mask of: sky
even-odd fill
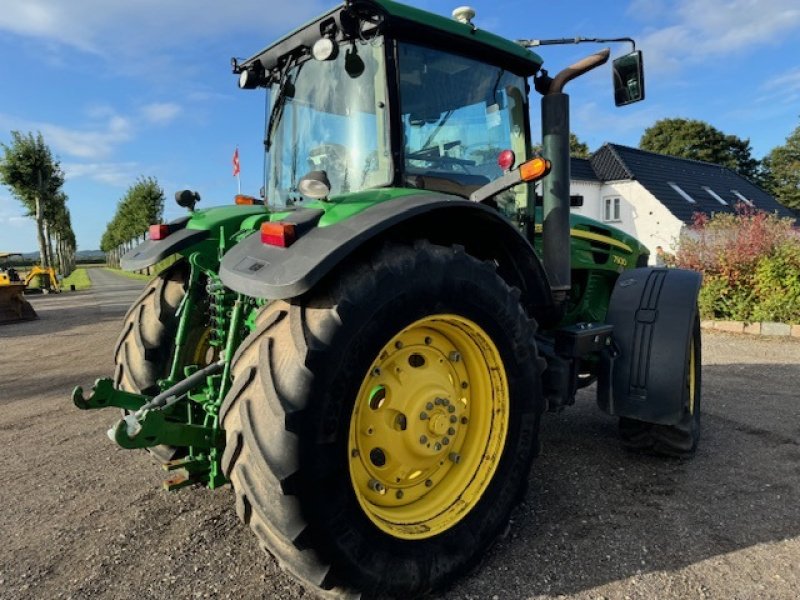
[[[257,195],[262,177],[264,109],[264,90],[240,91],[230,69],[230,57],[248,57],[334,4],[313,0],[233,0],[135,0],[0,0],[0,143],[9,143],[11,130],[41,132],[66,172],[65,187],[80,251],[98,249],[100,237],[127,189],[141,176],[156,178],[166,193],[166,220],[185,214],[173,201],[174,191],[187,188],[200,192],[200,208],[232,202],[238,188],[230,164],[235,147],[240,151],[242,192]],[[662,118],[680,117],[704,120],[726,133],[750,139],[755,158],[761,158],[800,125],[800,2],[796,0],[638,0],[607,2],[580,0],[536,3],[525,0],[473,0],[476,26],[509,38],[633,37],[644,54],[646,101],[625,107],[614,107],[609,65],[568,84],[572,131],[594,151],[607,141],[636,147],[645,128]],[[34,224],[7,188],[0,186],[0,251],[36,251]],[[538,48],[551,75],[601,46],[584,44]],[[462,0],[408,0],[411,5],[447,16]],[[532,98],[533,141],[540,138],[538,99]],[[627,44],[613,44],[612,57],[628,52]]]

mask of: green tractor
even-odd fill
[[[121,446],[154,448],[179,475],[168,487],[197,482],[213,487],[231,481],[238,514],[281,565],[315,594],[411,597],[442,589],[473,567],[506,526],[512,509],[525,493],[542,413],[573,405],[577,390],[595,384],[599,408],[619,418],[622,442],[633,449],[673,456],[691,456],[699,439],[701,384],[697,273],[646,266],[649,252],[637,240],[606,225],[570,214],[567,82],[608,60],[606,49],[550,77],[529,47],[538,42],[505,40],[475,27],[471,9],[459,9],[452,20],[386,0],[349,0],[233,67],[242,89],[267,88],[265,205],[196,210],[186,222],[165,226],[125,263],[140,268],[176,252],[185,258],[151,284],[128,315],[117,351],[117,380],[98,380],[89,399],[77,388],[72,397],[81,409],[115,405],[128,411],[109,433]],[[641,55],[636,51],[614,61],[614,94],[618,106],[644,98]],[[533,155],[529,118],[530,78],[542,98],[543,157]]]

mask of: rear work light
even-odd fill
[[[161,240],[165,238],[170,234],[169,227],[167,224],[154,224],[149,227],[149,239],[155,241]]]
[[[260,233],[261,237],[261,242],[264,244],[286,248],[293,244],[296,240],[296,236],[295,225],[291,223],[277,222],[266,222],[261,225]]]

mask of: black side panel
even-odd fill
[[[209,236],[209,230],[180,229],[162,240],[157,241],[147,240],[124,255],[120,261],[122,269],[131,271],[143,269],[156,263],[179,251],[204,240]]]
[[[529,261],[536,261],[533,250],[519,232],[495,211],[482,205],[443,195],[423,194],[399,198],[376,205],[346,220],[330,226],[314,228],[302,236],[288,249],[261,244],[259,235],[252,235],[235,246],[223,258],[220,274],[225,285],[238,292],[255,297],[273,299],[285,299],[297,296],[311,289],[322,277],[353,252],[368,241],[388,236],[388,230],[421,218],[438,214],[447,219],[452,228],[460,220],[480,221],[492,225],[493,233],[500,231],[502,242],[519,249],[518,254],[530,254]],[[454,235],[454,242],[458,244],[458,238]]]
[[[697,307],[697,297],[701,282],[700,274],[692,271],[658,268],[640,268],[623,272],[618,279],[611,297],[607,320],[614,328],[614,339],[620,353],[613,365],[613,392],[606,402],[601,402],[601,408],[609,413],[658,424],[673,425],[677,423],[682,413],[687,387],[688,354]]]

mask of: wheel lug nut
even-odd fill
[[[468,385],[469,384],[465,381],[462,381],[461,384],[461,388],[463,389],[467,389]]]
[[[381,373],[381,369],[379,367],[375,367],[372,371],[372,376],[376,377],[380,376]]]
[[[449,427],[451,428],[448,428],[448,435],[452,436],[455,435],[455,430],[453,427]]]
[[[443,402],[441,398],[437,397],[434,401],[435,404],[437,405],[441,405]]]
[[[423,435],[421,435],[419,439],[420,444],[426,444],[428,440],[427,436]]]
[[[354,458],[359,456],[359,452],[357,449],[353,449],[351,452],[351,456]]]
[[[434,448],[436,451],[440,451],[442,447],[442,446],[439,442],[435,443]]]
[[[468,418],[466,417],[462,417],[461,419],[461,423],[463,424],[467,424],[468,422]]]
[[[426,409],[428,410],[432,410],[434,408],[434,404],[430,402],[429,401],[426,405]]]
[[[397,490],[395,495],[397,499],[402,499],[404,494],[402,490]]]
[[[432,480],[429,479],[425,481],[425,486],[427,487],[431,487],[433,484]]]
[[[428,415],[425,411],[421,412],[419,418],[421,419],[419,420],[424,420],[428,419]]]
[[[454,463],[454,464],[458,464],[460,462],[461,458],[460,454],[459,454],[455,452],[451,452],[448,457],[450,461]]]
[[[397,341],[396,343],[395,341],[395,348],[398,349],[398,350],[403,348],[403,344],[401,341]]]
[[[428,337],[426,337],[424,338],[424,342],[426,345],[430,345],[432,342],[432,338]]]
[[[457,417],[455,415],[451,415],[450,418],[450,423],[456,423],[457,421]]]
[[[461,354],[456,351],[452,351],[454,352],[450,352],[448,357],[451,362],[459,362],[461,358]]]
[[[451,405],[450,404],[447,408],[448,412],[451,413],[455,412],[455,406]]]
[[[373,491],[381,494],[385,493],[385,488],[382,483],[374,479],[370,479],[368,483],[368,487]]]
[[[442,444],[447,445],[449,444],[449,438],[445,437],[442,440]]]

